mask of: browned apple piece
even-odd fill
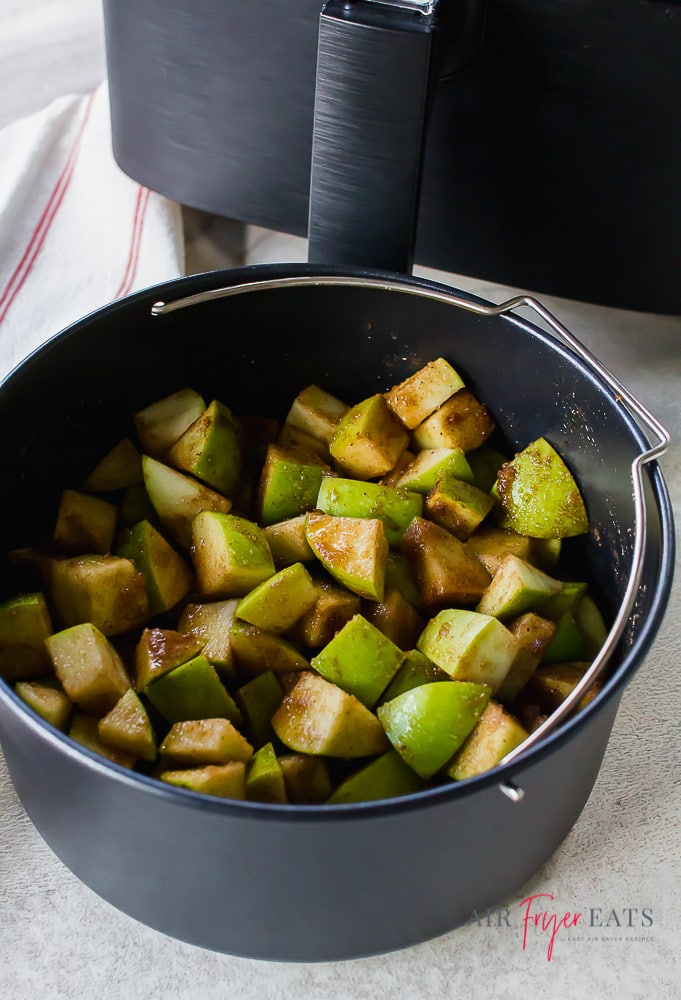
[[[519,722],[496,701],[490,700],[473,730],[457,753],[447,769],[447,775],[455,780],[463,780],[474,777],[496,766],[505,756],[522,743],[529,735]]]
[[[425,499],[424,508],[430,518],[464,542],[479,526],[494,506],[494,498],[471,484],[446,473],[436,483]]]
[[[130,438],[124,437],[96,464],[83,484],[83,489],[95,492],[109,492],[127,488],[142,482],[142,473],[141,456],[138,450]]]
[[[156,628],[145,628],[135,648],[135,684],[137,692],[143,692],[151,682],[192,659],[202,651],[203,643],[202,638],[192,634],[182,634],[175,630]]]
[[[315,385],[309,385],[296,396],[287,415],[284,427],[294,428],[328,444],[333,437],[340,421],[350,408],[346,404],[319,387]]]
[[[134,415],[135,428],[143,451],[151,456],[163,458],[169,449],[201,414],[205,409],[205,401],[194,389],[185,388],[153,402]]]
[[[238,760],[222,765],[208,765],[203,767],[163,771],[159,773],[160,780],[170,785],[200,794],[210,795],[222,798],[241,800],[246,798],[245,787],[246,765]]]
[[[86,622],[92,623],[106,635],[115,635],[146,623],[149,617],[149,606],[144,573],[140,573],[129,559],[112,555],[84,555],[65,559],[54,560],[50,567],[50,595],[57,620],[65,627]]]
[[[316,556],[327,571],[335,580],[359,596],[380,601],[383,597],[388,553],[389,548],[382,521],[376,518],[350,517],[337,517],[316,512],[307,515],[306,530],[307,539]]]
[[[103,743],[117,750],[129,753],[146,761],[153,761],[156,757],[156,737],[147,710],[135,691],[129,689],[116,704],[98,723],[98,736]]]
[[[331,456],[344,472],[357,479],[366,480],[382,476],[391,470],[407,447],[409,441],[408,432],[387,405],[383,396],[379,393],[367,398],[351,408],[340,421],[329,446]]]
[[[231,645],[230,630],[235,621],[235,615],[238,599],[228,599],[223,601],[216,601],[201,603],[189,603],[184,607],[177,624],[177,631],[193,637],[201,644],[203,653],[222,675],[232,675],[234,671],[234,657]]]
[[[302,514],[264,527],[264,532],[274,560],[275,566],[279,569],[297,562],[314,562],[315,556],[307,540],[305,529],[306,525],[306,515]]]
[[[94,716],[78,711],[74,716],[69,731],[69,736],[75,741],[87,749],[112,762],[127,769],[134,769],[138,759],[131,753],[109,746],[100,739],[98,731],[98,719]]]
[[[403,538],[401,550],[408,560],[417,582],[424,604],[430,609],[459,604],[467,605],[477,603],[490,581],[490,575],[477,557],[460,541],[443,528],[423,518],[414,518]]]
[[[159,747],[159,753],[164,759],[177,767],[196,767],[210,764],[217,765],[235,761],[247,762],[253,754],[253,747],[228,719],[222,718],[180,721],[173,724]]]
[[[460,448],[465,452],[471,451],[484,443],[495,428],[495,422],[488,409],[475,396],[470,390],[463,388],[457,392],[429,417],[424,420],[413,432],[413,442],[417,449],[443,448]]]
[[[412,648],[425,625],[425,620],[396,587],[388,586],[385,591],[383,600],[379,602],[365,601],[362,605],[362,615],[396,645],[404,650]]]
[[[31,708],[46,721],[58,729],[66,732],[73,708],[73,704],[57,681],[50,678],[40,681],[18,681],[14,686],[15,693]]]
[[[467,540],[467,547],[476,554],[491,576],[495,574],[504,559],[509,553],[529,562],[533,562],[532,553],[532,540],[526,536],[506,531],[493,525],[483,524]]]
[[[507,624],[508,628],[518,641],[518,650],[509,671],[497,692],[498,699],[505,703],[512,703],[525,686],[539,665],[543,654],[550,644],[555,632],[555,623],[533,612],[526,612]]]
[[[113,646],[97,627],[90,623],[82,623],[54,634],[46,640],[46,646],[53,663],[56,674],[68,697],[85,711],[98,715],[109,712],[132,685],[123,662]]]
[[[0,675],[9,681],[32,680],[52,671],[52,664],[44,642],[53,631],[51,619],[44,595],[40,591],[28,594],[18,595],[0,603]]]
[[[415,428],[455,393],[464,387],[463,379],[445,359],[439,358],[431,362],[385,393],[386,403],[405,426],[410,429]]]

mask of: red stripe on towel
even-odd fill
[[[74,139],[67,159],[23,254],[0,297],[0,324],[4,320],[5,316],[28,277],[71,182],[86,125],[89,118],[95,95],[93,91],[88,98],[80,125]]]
[[[139,261],[141,242],[145,218],[150,196],[149,189],[139,186],[135,207],[130,247],[124,276],[114,298],[118,298],[127,294],[132,286]]]

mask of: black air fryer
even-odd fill
[[[114,151],[121,168],[138,181],[186,205],[298,235],[311,234],[311,260],[408,270],[414,257],[419,264],[591,302],[663,313],[681,313],[681,1],[677,0],[396,0],[386,3],[301,0],[104,0]],[[353,215],[347,237],[343,214]]]

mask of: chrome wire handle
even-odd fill
[[[389,279],[307,275],[274,279],[256,279],[251,282],[205,291],[169,302],[156,302],[151,309],[152,315],[161,316],[198,304],[245,293],[309,285],[368,287],[423,297],[445,303],[479,315],[490,317],[513,313],[523,307],[530,309],[593,371],[609,386],[618,402],[633,414],[654,442],[651,447],[636,456],[631,466],[635,522],[632,568],[622,601],[603,646],[576,686],[558,707],[517,747],[508,753],[496,767],[502,767],[522,756],[571,714],[575,707],[601,674],[623,634],[636,600],[641,579],[646,542],[646,506],[643,469],[646,465],[662,456],[670,446],[670,435],[660,423],[580,341],[547,309],[535,298],[525,295],[515,296],[499,304],[486,304],[443,290],[407,285]],[[507,781],[498,786],[512,802],[520,802],[524,791]]]

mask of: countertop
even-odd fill
[[[681,995],[679,859],[680,838],[679,751],[680,686],[676,677],[681,656],[681,582],[678,570],[666,618],[651,652],[625,692],[600,775],[585,810],[565,842],[539,873],[500,908],[434,941],[383,957],[320,965],[286,965],[245,960],[208,952],[170,939],[133,921],[94,895],[75,878],[50,851],[27,818],[0,761],[0,819],[4,849],[0,859],[0,996],[13,1000],[45,1000],[97,996],[112,1000],[211,1000],[215,998],[329,1000],[383,996],[442,1000],[462,995],[483,1000],[497,993],[508,1000],[530,997],[570,1000],[589,996],[631,999]],[[100,8],[91,0],[4,0],[0,13],[0,127],[38,109],[60,94],[87,92],[105,76]],[[681,318],[643,315],[547,298],[546,302],[672,433],[674,443],[662,462],[678,522],[681,511]],[[535,931],[523,942],[521,900],[539,892],[553,897],[547,907],[559,918],[567,911],[585,914],[579,933],[562,929],[548,961],[548,934]],[[237,259],[240,227],[187,212],[189,265],[200,266],[202,232],[224,242],[224,260]],[[302,259],[303,241],[252,230],[245,237],[250,260]],[[449,282],[499,301],[509,290],[469,278],[448,275]]]

